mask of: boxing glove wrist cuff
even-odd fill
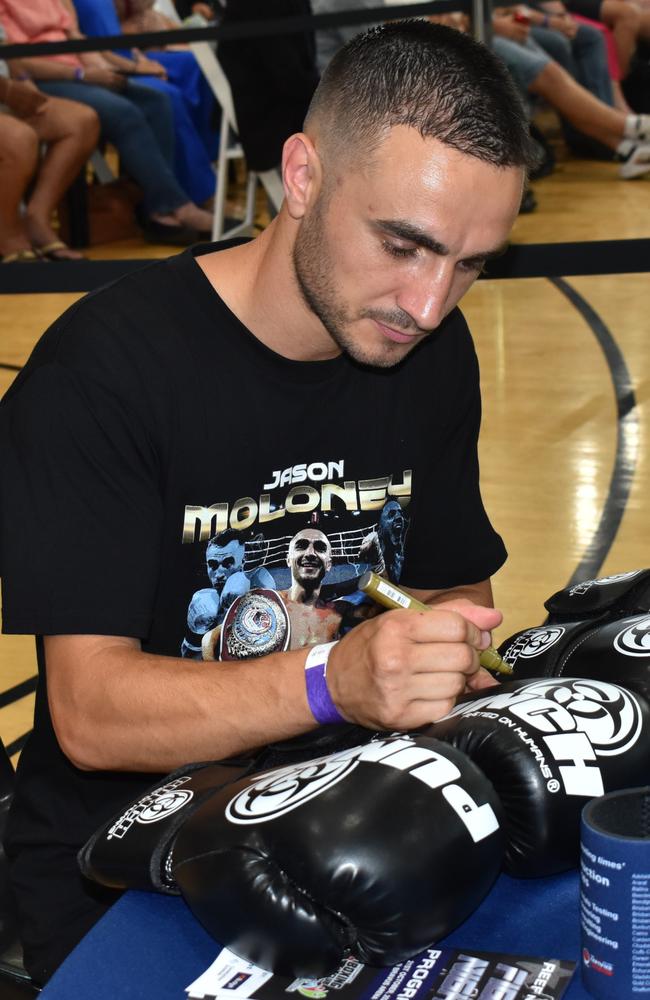
[[[316,721],[322,724],[333,724],[345,721],[335,706],[328,689],[326,680],[327,664],[329,655],[336,642],[321,644],[311,648],[305,662],[305,674],[307,697],[309,707]]]

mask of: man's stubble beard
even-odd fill
[[[408,351],[389,341],[373,352],[359,346],[347,329],[356,317],[350,316],[332,281],[334,270],[324,222],[325,209],[328,199],[324,192],[317,200],[311,212],[303,218],[293,248],[293,261],[295,277],[304,302],[319,320],[337,346],[360,364],[377,367],[392,367],[401,361]],[[404,325],[402,317],[392,320],[395,326]],[[384,321],[389,322],[385,314]]]

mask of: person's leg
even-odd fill
[[[557,63],[550,61],[529,85],[529,90],[542,97],[575,127],[613,150],[617,150],[625,134],[626,116],[621,112],[604,104],[578,83]]]
[[[552,29],[539,26],[531,26],[530,35],[539,46],[553,59],[575,78],[578,70],[573,54],[571,41],[564,35]]]
[[[612,90],[608,67],[605,43],[601,32],[594,28],[581,24],[572,40],[556,31],[542,28],[531,28],[531,34],[535,41],[575,80],[596,97],[608,105],[613,106]],[[611,150],[582,133],[566,118],[562,116],[562,126],[565,139],[570,149],[579,156],[611,159]]]
[[[33,246],[37,249],[61,243],[51,223],[53,212],[93,151],[99,138],[99,121],[95,112],[89,107],[76,102],[50,97],[41,114],[34,116],[29,122],[40,141],[47,144],[47,149],[39,167],[34,188],[26,207],[25,225]],[[64,246],[57,246],[51,254],[58,259],[78,259],[83,255]]]
[[[159,149],[169,167],[173,170],[175,149],[174,120],[172,103],[169,95],[162,88],[158,89],[129,79],[121,95],[138,108],[146,120],[155,137]]]
[[[614,106],[612,82],[609,70],[606,43],[602,32],[596,28],[586,24],[580,24],[572,43],[572,49],[577,70],[577,79],[588,91],[606,104]]]
[[[176,85],[168,81],[153,77],[146,77],[137,82],[145,84],[140,89],[149,88],[162,91],[168,98],[171,103],[173,115],[174,139],[174,155],[173,166],[175,175],[183,190],[187,192],[193,202],[201,204],[214,194],[216,181],[213,166],[188,111],[187,103],[182,93]]]
[[[8,114],[2,113],[0,117],[0,254],[4,257],[12,254],[30,251],[30,244],[20,214],[20,203],[26,188],[36,169],[38,159],[39,145],[37,136],[29,126]]]
[[[650,142],[644,139],[650,132],[650,115],[628,115],[601,102],[570,77],[557,63],[550,62],[532,83],[530,87],[531,91],[542,96],[551,104],[579,130],[617,153],[623,161],[619,170],[620,176],[626,180],[650,173]]]
[[[99,116],[103,136],[117,148],[124,171],[138,184],[143,194],[143,206],[146,215],[171,213],[188,199],[175,179],[142,112],[125,97],[104,87],[66,81],[40,81],[39,85],[42,90],[51,95],[77,100],[93,108]]]
[[[603,0],[600,12],[601,19],[612,31],[617,51],[622,78],[628,74],[632,57],[636,49],[641,32],[642,15],[640,10],[633,4],[620,0]]]
[[[194,206],[176,180],[159,147],[155,136],[141,110],[123,95],[103,87],[65,81],[39,81],[40,88],[50,95],[71,98],[93,107],[100,119],[102,133],[118,150],[123,167],[138,185],[143,193],[143,210],[145,217],[168,226],[181,224],[203,232],[211,229],[212,216]]]

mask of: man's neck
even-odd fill
[[[340,350],[305,302],[299,289],[293,266],[293,223],[281,213],[256,240],[226,250],[210,253],[197,258],[197,262],[212,285],[228,307],[257,339],[275,352],[290,360],[305,361],[328,360],[340,354]]]
[[[307,604],[311,605],[315,604],[318,599],[320,592],[320,587],[313,589],[307,589],[301,584],[294,581],[288,593],[289,599],[298,604]]]

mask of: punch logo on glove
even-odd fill
[[[148,824],[158,822],[165,819],[182,808],[193,798],[194,792],[188,789],[181,789],[177,787],[189,781],[190,777],[182,777],[169,782],[152,791],[129,807],[109,829],[105,837],[108,841],[114,837],[122,839],[131,828],[134,822],[142,824]]]
[[[646,617],[641,619],[635,618],[633,624],[629,625],[616,636],[614,642],[614,648],[625,655],[630,656],[641,656],[650,657],[650,617]]]
[[[465,826],[475,843],[492,834],[498,827],[498,821],[488,802],[479,807],[464,789],[455,783],[461,776],[460,770],[451,760],[431,749],[416,745],[414,739],[407,735],[378,740],[312,761],[278,770],[246,787],[227,804],[225,815],[230,822],[242,825],[269,821],[284,815],[324,792],[351,774],[361,762],[372,762],[395,768],[423,782],[432,788],[442,788],[443,796]]]
[[[566,630],[560,626],[555,627],[541,627],[528,630],[520,634],[514,644],[508,648],[502,656],[507,662],[516,662],[518,658],[531,658],[543,654],[560,640]]]
[[[444,718],[465,717],[493,717],[496,721],[517,731],[515,719],[520,719],[523,727],[519,735],[534,755],[546,777],[551,775],[541,746],[531,745],[530,730],[536,730],[555,762],[560,763],[559,772],[567,795],[603,795],[603,782],[596,758],[623,755],[637,743],[642,729],[642,716],[639,702],[633,694],[615,685],[593,680],[544,680],[527,684],[525,688],[459,704]],[[551,787],[549,782],[549,791],[559,791],[559,787]],[[506,711],[511,718],[501,714]]]

